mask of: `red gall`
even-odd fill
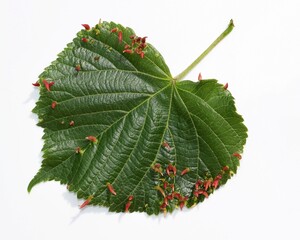
[[[169,200],[173,200],[174,197],[173,194],[171,194],[167,196],[168,201]]]
[[[107,183],[107,187],[110,193],[114,194],[112,195],[117,195],[113,187],[110,183]]]
[[[160,173],[162,176],[162,169],[160,164],[158,163],[156,163],[152,168],[155,172]]]
[[[54,82],[48,82],[48,81],[44,79],[43,81],[42,79],[42,81],[44,85],[48,92],[49,91],[50,91],[51,86],[55,85],[54,84]]]
[[[217,175],[213,181],[212,186],[213,187],[216,189],[218,187],[219,183],[219,182],[222,178],[222,175]]]
[[[90,30],[90,26],[87,24],[81,24],[86,30]]]
[[[242,156],[238,153],[234,153],[232,154],[235,158],[236,156],[240,161],[242,158]]]
[[[185,201],[181,201],[179,204],[181,211],[185,205]]]
[[[81,149],[82,148],[78,147],[75,149],[75,151],[77,154],[80,153]]]
[[[126,203],[125,208],[125,212],[129,212],[129,209],[131,205],[131,202],[130,201]]]
[[[129,201],[132,201],[134,198],[133,194],[132,196],[131,194],[128,198]]]
[[[200,195],[204,195],[207,199],[208,197],[208,193],[206,191],[202,190],[197,190],[199,191],[194,191],[193,195],[194,193],[194,196],[198,197]]]
[[[164,201],[165,205],[168,206],[169,205],[168,202],[168,198],[166,197],[165,196]]]
[[[57,103],[56,101],[53,101],[51,105],[51,108],[54,109],[56,107]]]
[[[94,196],[89,196],[87,200],[86,200],[81,204],[79,208],[81,209],[88,205],[92,199],[93,197]]]
[[[94,143],[97,142],[97,138],[94,136],[87,136],[86,139]]]
[[[179,200],[183,199],[182,198],[181,194],[177,192],[174,192],[173,195],[173,197],[178,199]]]
[[[224,166],[222,170],[225,171],[229,171],[229,167],[228,166]]]
[[[165,197],[165,193],[163,189],[159,186],[155,186],[154,188],[160,192],[163,196],[164,197]]]
[[[124,52],[122,53],[127,53],[132,54],[134,52],[130,49],[126,49],[122,51]]]
[[[228,83],[227,82],[224,86],[224,90],[227,90],[228,87]]]
[[[80,71],[81,71],[81,66],[79,65],[77,65],[76,64],[75,69],[77,72]]]
[[[140,55],[142,51],[142,49],[138,47],[138,48],[135,49],[135,52]]]
[[[208,189],[211,185],[211,179],[209,179],[204,182],[204,188],[206,192]]]
[[[115,28],[111,29],[111,32],[113,33],[118,31],[118,28]]]
[[[168,142],[164,141],[162,144],[163,147],[168,151],[172,150],[171,149],[170,144],[169,146]]]
[[[189,172],[191,170],[189,168],[185,168],[181,173],[181,177],[182,176]]]
[[[176,176],[176,171],[177,171],[175,166],[174,166],[170,164],[169,164],[167,168],[166,167],[166,172],[170,177],[170,173],[173,172],[173,175]]]
[[[141,43],[139,46],[139,48],[144,49],[147,45],[145,43]]]
[[[119,43],[121,43],[123,39],[123,35],[122,31],[119,31],[118,33],[118,37]]]
[[[33,86],[38,87],[40,86],[40,83],[37,81],[36,83],[32,83]]]
[[[201,81],[202,79],[202,74],[200,72],[198,76],[198,81]]]
[[[195,189],[198,190],[199,189],[199,185],[200,187],[203,183],[200,179],[196,181],[198,182],[195,183]]]
[[[142,38],[141,41],[143,44],[147,41],[146,40],[147,36],[146,36]]]
[[[166,210],[165,209],[167,205],[163,202],[160,206],[161,211],[162,210]]]
[[[189,197],[187,196],[186,196],[182,199],[185,201],[187,201]]]
[[[87,43],[88,41],[88,39],[86,38],[82,38],[82,42]]]

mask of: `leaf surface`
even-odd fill
[[[39,116],[39,126],[44,128],[43,166],[29,184],[28,191],[35,185],[44,181],[55,180],[67,185],[70,191],[77,193],[78,198],[87,199],[89,204],[109,207],[110,211],[118,212],[131,211],[138,211],[156,214],[163,212],[171,212],[177,207],[190,207],[203,200],[217,188],[225,183],[237,169],[247,136],[247,131],[242,118],[236,111],[233,98],[229,91],[215,80],[203,80],[198,82],[186,81],[177,82],[173,79],[168,68],[159,52],[143,38],[138,38],[132,30],[111,22],[104,22],[88,30],[81,30],[73,41],[60,53],[58,57],[40,76],[40,97],[33,111]]]

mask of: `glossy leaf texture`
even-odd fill
[[[114,23],[102,22],[92,28],[82,29],[74,40],[59,54],[57,59],[39,76],[40,96],[33,111],[39,118],[38,126],[44,127],[44,136],[43,159],[41,168],[28,186],[28,192],[39,182],[54,180],[66,185],[70,191],[77,193],[78,198],[86,200],[83,205],[96,205],[108,207],[112,212],[132,212],[137,211],[152,214],[171,212],[176,208],[191,207],[202,201],[228,180],[236,172],[247,136],[247,129],[243,123],[243,119],[236,111],[234,100],[230,92],[215,80],[187,81],[177,81],[172,78],[169,69],[160,53],[145,38],[136,36],[133,30]]]

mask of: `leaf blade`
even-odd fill
[[[236,111],[233,96],[214,80],[204,80],[196,83],[188,81],[176,82],[172,77],[168,68],[159,52],[152,45],[142,46],[132,30],[118,24],[105,22],[89,30],[82,30],[52,64],[39,77],[54,83],[49,92],[43,85],[40,89],[40,97],[33,111],[38,114],[40,120],[38,125],[44,128],[43,160],[41,169],[28,185],[28,192],[37,184],[44,181],[56,180],[68,185],[69,190],[77,193],[78,198],[90,199],[89,204],[109,207],[110,211],[123,212],[128,201],[131,201],[129,211],[140,211],[158,215],[162,211],[173,211],[176,207],[185,205],[189,207],[203,200],[203,196],[199,197],[195,195],[197,181],[212,181],[221,174],[223,178],[220,185],[225,184],[230,177],[229,173],[222,170],[226,165],[235,173],[240,162],[231,154],[237,152],[241,153],[247,137],[247,129],[243,124],[243,119]],[[107,187],[108,182],[118,194],[112,195]],[[133,53],[123,52],[127,44]],[[209,186],[207,195],[213,193],[215,188]],[[184,175],[179,174],[186,169],[190,170]],[[92,136],[95,141],[90,141],[88,136]],[[128,200],[130,196],[134,196],[133,200]],[[55,108],[51,107],[54,100]],[[144,50],[144,55],[139,54]]]

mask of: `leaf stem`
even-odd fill
[[[231,32],[234,26],[233,21],[232,19],[231,19],[229,24],[225,31],[222,33],[220,35],[202,54],[191,64],[183,71],[174,78],[176,80],[182,80],[195,66],[199,64],[202,59],[219,43]]]

